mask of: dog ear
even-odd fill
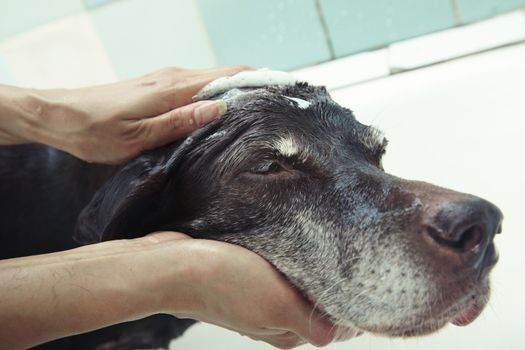
[[[226,136],[213,138],[208,137],[221,129],[228,116],[223,117],[196,131],[186,139],[146,153],[133,160],[118,171],[96,192],[88,204],[79,215],[73,237],[76,241],[85,244],[120,238],[135,238],[157,230],[168,229],[165,224],[170,221],[170,229],[177,229],[173,224],[179,220],[183,221],[191,210],[191,203],[200,203],[199,197],[203,193],[193,193],[191,188],[178,189],[175,194],[174,188],[178,186],[181,179],[190,177],[193,185],[200,189],[199,183],[208,183],[208,177],[204,169],[239,135],[246,131],[251,123],[228,124],[228,132]],[[187,198],[189,193],[194,202],[178,203],[177,198]]]
[[[215,121],[195,132],[187,139],[147,152],[131,161],[111,177],[94,195],[91,200],[79,215],[73,237],[78,243],[87,244],[113,239],[138,237],[162,228],[158,226],[162,222],[163,215],[173,215],[172,209],[176,207],[176,200],[173,193],[164,190],[177,181],[175,173],[189,153],[196,154],[205,150],[195,150],[196,146],[205,138],[220,128],[221,122]]]
[[[83,209],[78,218],[76,227],[73,237],[76,241],[85,244],[114,239],[138,237],[150,231],[144,232],[158,213],[159,201],[159,195],[167,184],[170,175],[182,158],[184,148],[179,143],[164,147],[140,156],[126,165],[110,178],[95,194],[87,206]]]

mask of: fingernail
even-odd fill
[[[194,116],[196,122],[200,127],[216,119],[225,114],[227,110],[227,106],[224,100],[217,100],[215,101],[210,101],[210,103],[205,103],[201,106],[200,106],[195,109]]]

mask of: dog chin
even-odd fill
[[[474,299],[470,298],[466,300],[462,300],[452,307],[447,309],[443,304],[445,310],[441,313],[434,312],[431,314],[423,315],[415,317],[411,316],[409,320],[405,323],[400,322],[396,324],[359,324],[350,320],[344,320],[331,317],[319,303],[312,303],[318,311],[323,313],[332,319],[337,328],[339,336],[336,338],[343,340],[358,336],[364,333],[370,333],[381,336],[392,337],[399,337],[404,338],[428,335],[436,332],[444,327],[449,323],[459,326],[466,326],[472,323],[480,315],[487,303],[488,298],[488,294],[483,294]],[[313,298],[308,298],[311,303]]]
[[[402,338],[428,335],[436,332],[444,327],[449,323],[451,323],[457,326],[466,326],[473,322],[482,312],[483,308],[474,303],[457,313],[454,317],[441,319],[431,318],[423,320],[417,324],[409,324],[405,325],[401,324],[394,326],[365,326],[361,328],[362,331],[390,337],[402,337]]]

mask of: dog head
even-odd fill
[[[292,284],[335,322],[358,330],[393,336],[409,336],[430,333],[450,322],[461,325],[471,322],[486,304],[489,292],[488,273],[497,260],[493,242],[494,235],[500,228],[501,212],[486,200],[423,183],[401,179],[384,172],[381,162],[387,143],[380,130],[357,122],[351,111],[335,103],[324,88],[298,83],[293,85],[238,88],[214,91],[214,98],[224,98],[228,104],[227,114],[184,140],[142,155],[125,166],[100,189],[80,216],[76,238],[85,243],[111,239],[136,237],[158,230],[174,230],[184,232],[194,237],[221,240],[243,246],[263,256],[288,278]]]

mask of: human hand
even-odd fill
[[[193,239],[180,233],[162,232],[147,236],[141,239],[159,241],[159,249],[155,249],[155,259],[162,262],[165,271],[167,266],[176,266],[177,277],[163,279],[163,284],[157,287],[162,296],[158,312],[174,314],[178,317],[195,319],[220,326],[232,330],[256,340],[264,341],[279,348],[291,348],[306,343],[322,346],[326,345],[339,336],[338,340],[349,339],[356,334],[344,334],[328,320],[320,316],[316,310],[265,260],[253,252],[238,246],[216,241]],[[180,284],[172,282],[185,280],[185,290],[181,296]],[[180,270],[186,271],[186,277],[181,280]],[[175,255],[178,262],[171,261]],[[181,264],[186,264],[186,268],[181,268]]]
[[[184,318],[191,318],[221,326],[281,348],[291,348],[306,342],[321,346],[333,341],[355,336],[355,330],[347,333],[320,316],[270,264],[256,254],[241,247],[222,242],[190,238],[182,233],[162,232],[135,239],[108,241],[59,252],[4,260],[0,260],[0,294],[2,298],[0,305],[0,343],[10,349],[23,349],[52,340],[101,328],[114,324],[140,319],[157,313],[169,313]]]
[[[223,68],[199,69],[166,68],[144,76],[111,84],[77,89],[31,90],[16,102],[25,120],[17,127],[4,127],[5,139],[12,143],[39,142],[65,151],[87,161],[103,163],[120,163],[137,155],[145,150],[154,148],[186,136],[198,128],[223,114],[227,108],[223,101],[201,101],[193,104],[191,98],[206,84],[222,76],[231,75],[250,68],[241,66]]]

